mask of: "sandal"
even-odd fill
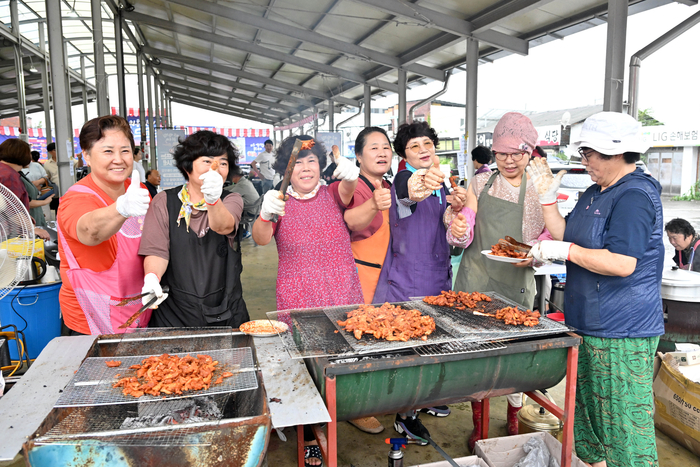
[[[308,464],[305,460],[305,466],[312,467],[323,467],[323,460],[322,456],[321,451],[318,445],[310,445],[304,447],[304,459],[315,458],[321,460],[321,463],[317,465]]]

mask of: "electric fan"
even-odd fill
[[[30,263],[26,258],[32,258],[34,251],[34,229],[32,220],[27,210],[17,196],[2,184],[0,184],[0,301],[22,280],[25,275]]]

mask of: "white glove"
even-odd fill
[[[563,177],[567,171],[560,171],[555,178],[545,158],[535,158],[530,163],[526,169],[531,179],[537,190],[541,205],[550,205],[557,202],[557,194]]]
[[[345,157],[340,157],[336,159],[337,166],[333,174],[333,178],[340,180],[343,180],[351,182],[356,180],[359,176],[360,170],[355,164]]]
[[[212,205],[216,203],[220,198],[222,193],[224,180],[218,171],[210,170],[200,176],[199,179],[203,181],[201,188],[201,191],[207,204]]]
[[[276,190],[270,190],[265,193],[261,207],[261,211],[260,215],[263,220],[270,221],[274,215],[284,216],[285,212],[285,201],[282,197],[282,194]]]
[[[141,216],[145,215],[148,209],[151,199],[147,189],[141,188],[140,181],[140,176],[138,171],[134,169],[131,178],[131,183],[125,194],[118,197],[116,201],[116,208],[120,215],[126,218]]]
[[[149,294],[142,297],[142,304],[145,305],[155,296],[159,299],[148,308],[154,309],[168,297],[168,294],[163,292],[160,284],[160,280],[155,273],[148,273],[144,278],[144,284],[142,289],[142,293],[147,293]]]
[[[570,248],[574,243],[569,242],[559,241],[543,240],[533,246],[528,256],[533,257],[539,261],[550,264],[553,261],[564,261],[568,260]]]

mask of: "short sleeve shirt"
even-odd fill
[[[170,239],[170,219],[167,204],[167,192],[163,191],[157,194],[153,200],[145,217],[141,243],[139,249],[139,255],[146,256],[156,256],[169,261],[171,252]],[[193,210],[190,220],[190,227],[201,239],[209,230],[207,211]],[[240,195],[235,192],[226,196],[222,201],[224,205],[234,218],[236,225],[240,222],[243,206],[243,201]],[[229,244],[233,246],[236,236],[236,228],[228,236]],[[185,228],[185,220],[182,219],[178,228]]]
[[[382,212],[377,212],[377,213],[369,225],[365,229],[351,232],[351,242],[359,241],[370,237],[379,230],[383,222],[383,216]],[[347,209],[352,209],[360,206],[373,197],[373,191],[363,180],[359,180],[352,200]],[[383,180],[381,185],[385,188],[390,188],[390,184],[385,180]]]
[[[272,167],[275,161],[276,157],[274,153],[264,151],[259,153],[255,160],[258,169],[263,177],[267,180],[273,180],[275,173]]]
[[[0,162],[0,183],[9,189],[12,193],[16,195],[23,204],[28,211],[29,209],[29,196],[23,183],[21,177],[17,171],[7,164]]]
[[[57,216],[57,222],[64,238],[74,255],[79,266],[97,272],[101,272],[111,268],[117,256],[118,241],[115,235],[95,246],[88,246],[81,243],[78,238],[77,231],[77,223],[83,215],[112,204],[116,201],[101,189],[94,181],[92,173],[75,184],[86,186],[95,192],[103,201],[91,194],[68,191],[61,199]],[[61,261],[61,277],[63,282],[60,294],[60,303],[65,323],[71,330],[90,335],[90,329],[83,312],[78,303],[67,273],[69,267],[67,261]],[[62,242],[59,242],[59,253],[61,257],[65,258]],[[131,179],[127,178],[124,184],[126,190],[130,184]]]

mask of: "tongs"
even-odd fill
[[[508,236],[505,236],[505,239],[500,239],[498,243],[503,246],[520,252],[529,253],[532,247],[529,245],[519,242],[512,237]]]
[[[118,302],[115,306],[124,306],[136,300],[140,299],[149,294],[153,292],[146,292],[135,296],[125,298]],[[162,287],[163,294],[164,293],[169,293],[169,285],[168,287],[167,285]]]

